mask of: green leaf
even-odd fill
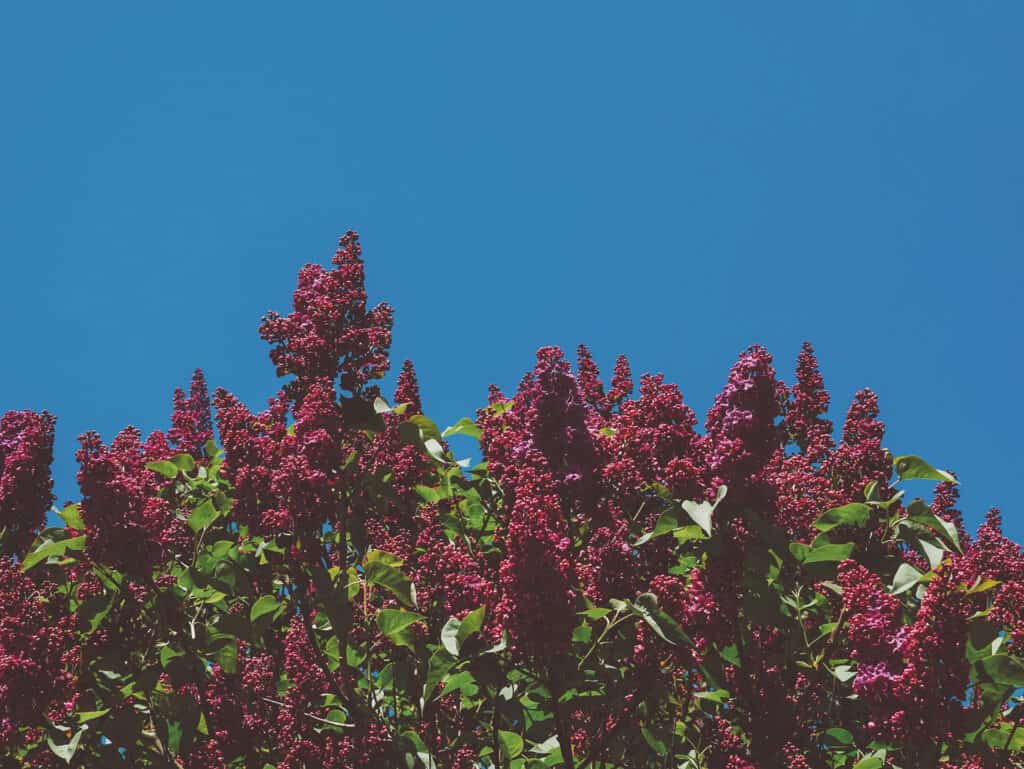
[[[423,485],[417,485],[415,488],[422,500],[428,503],[432,503],[444,498],[442,492],[438,489]]]
[[[655,736],[648,726],[642,725],[640,728],[641,735],[649,747],[658,755],[664,755],[668,753],[668,747],[662,740]]]
[[[89,711],[84,711],[77,713],[77,718],[80,723],[85,723],[94,720],[103,716],[110,712],[110,708],[106,708],[104,709]]]
[[[914,455],[905,455],[894,458],[893,463],[896,472],[900,480],[919,479],[953,483],[959,483],[950,473],[935,468],[923,459]]]
[[[426,769],[437,769],[436,763],[430,754],[425,744],[418,734],[412,730],[408,730],[401,735],[412,746],[412,751]],[[411,758],[411,754],[407,754],[406,760],[408,768],[412,769],[413,762]]]
[[[116,571],[111,570],[110,572],[103,568],[97,565],[93,565],[92,570],[93,575],[98,579],[105,589],[115,593],[119,591],[124,579],[123,575]]]
[[[459,657],[462,645],[469,636],[479,631],[483,621],[486,608],[482,606],[468,614],[462,620],[452,617],[447,621],[441,632],[441,642],[446,651],[454,657]]]
[[[574,628],[571,635],[572,642],[577,643],[590,643],[593,637],[593,629],[590,625],[583,623]]]
[[[967,659],[972,662],[991,656],[994,652],[992,646],[993,642],[1000,638],[1001,628],[988,621],[987,612],[983,615],[970,619],[968,627]]]
[[[996,654],[982,660],[980,665],[993,682],[1018,688],[1024,687],[1024,665],[1017,658],[1004,654]]]
[[[953,523],[937,516],[923,500],[915,499],[907,507],[907,520],[926,526],[936,532],[959,552],[962,554],[962,550],[957,530]]]
[[[930,568],[935,569],[942,561],[948,550],[944,547],[938,541],[921,538],[918,543],[922,551],[929,563]]]
[[[425,702],[430,700],[437,686],[451,670],[456,661],[453,657],[443,650],[438,650],[431,656],[428,666],[428,672],[425,680],[422,698]]]
[[[84,548],[86,539],[85,534],[78,537],[54,541],[46,541],[25,557],[21,564],[22,571],[26,572],[41,562],[53,557],[63,557],[68,550],[79,551]]]
[[[716,690],[702,691],[693,694],[696,698],[719,704],[725,703],[731,696],[727,690],[721,689],[714,689]]]
[[[68,527],[80,531],[85,531],[85,526],[78,505],[73,503],[64,507],[58,514]]]
[[[724,647],[719,650],[719,655],[723,660],[732,665],[737,667],[741,667],[741,661],[736,644],[731,644],[725,647]]]
[[[658,607],[657,597],[652,593],[645,593],[637,596],[635,603],[626,604],[635,614],[645,621],[660,638],[670,644],[675,645],[692,645],[690,638],[674,619]]]
[[[967,594],[974,594],[986,592],[1001,584],[1000,581],[989,578],[983,579],[979,576],[974,584],[967,590]]]
[[[377,550],[370,550],[366,556],[364,566],[364,577],[367,582],[384,588],[393,593],[401,603],[412,608],[416,607],[412,583],[397,567],[403,562],[392,554]]]
[[[658,610],[644,617],[645,621],[653,628],[655,624],[653,620],[657,620],[657,625],[660,630],[656,630],[661,637],[676,645],[694,646],[692,641],[675,619],[659,608]]]
[[[362,581],[358,573],[354,567],[349,567],[346,571],[346,577],[347,581],[345,587],[345,595],[350,601],[356,597],[361,589]]]
[[[990,747],[996,750],[1007,750],[1011,752],[1018,752],[1024,749],[1024,729],[1019,728],[1017,724],[1009,723],[1003,723],[997,728],[987,729],[982,735],[982,740]]]
[[[672,532],[674,537],[679,545],[694,540],[704,540],[708,538],[704,531],[697,525],[687,525],[679,528]]]
[[[918,570],[910,564],[904,563],[899,566],[894,577],[892,585],[889,592],[894,595],[898,595],[909,590],[919,583],[924,575]]]
[[[441,696],[444,697],[457,692],[462,692],[468,697],[474,697],[479,691],[479,687],[476,682],[474,677],[470,671],[462,671],[453,675],[447,676],[444,682],[445,686]]]
[[[233,674],[237,672],[238,645],[234,636],[226,635],[216,639],[213,643],[208,656],[222,668],[225,673]]]
[[[192,472],[195,468],[195,462],[192,456],[186,453],[181,453],[171,458],[173,459],[169,460],[179,469],[186,472]]]
[[[429,456],[440,464],[447,464],[447,460],[444,447],[439,441],[433,438],[428,438],[423,443],[423,447]]]
[[[843,728],[836,727],[825,730],[825,734],[832,742],[843,745],[852,745],[854,741],[854,737],[851,732]]]
[[[869,521],[871,514],[871,507],[863,503],[853,503],[830,509],[814,522],[813,526],[823,533],[842,525],[847,525],[859,527],[863,526]]]
[[[51,738],[47,737],[47,742],[52,752],[67,763],[70,764],[76,752],[82,736],[88,727],[84,726],[73,735],[68,743],[59,745],[54,742]]]
[[[687,500],[681,503],[682,508],[693,521],[693,522],[699,526],[704,533],[710,536],[712,527],[711,520],[713,509],[712,505],[706,501],[698,502]]]
[[[664,534],[669,533],[677,529],[679,525],[675,511],[668,510],[661,514],[652,530],[639,537],[633,545],[640,546],[651,540]]]
[[[862,759],[855,764],[854,763],[853,769],[880,769],[884,764],[883,759],[875,756],[870,756]]]
[[[200,533],[211,525],[220,515],[210,500],[203,500],[189,515],[187,521],[190,528],[196,533]]]
[[[530,748],[529,752],[534,754],[545,755],[552,753],[560,748],[560,744],[557,735],[553,735],[545,740],[534,745]]]
[[[498,735],[502,752],[506,758],[510,760],[516,758],[522,754],[524,743],[523,738],[518,734],[514,732],[499,730]]]
[[[452,617],[448,619],[441,631],[441,641],[442,645],[447,652],[454,657],[458,657],[459,653],[458,633],[461,622],[456,618]]]
[[[424,442],[430,439],[440,442],[443,436],[436,424],[430,419],[423,415],[418,414],[409,417],[408,422],[413,424],[418,428],[421,438]]]
[[[378,627],[382,633],[392,640],[397,645],[414,649],[413,637],[409,629],[411,625],[425,619],[424,615],[399,609],[382,609],[378,612],[376,620]]]
[[[165,645],[160,650],[159,657],[161,665],[165,670],[172,663],[174,659],[186,656],[184,652],[176,649],[169,645]]]
[[[845,683],[856,677],[856,671],[848,664],[839,664],[829,669],[829,671],[838,681]]]
[[[250,621],[254,622],[266,615],[275,613],[282,607],[275,595],[263,595],[252,606],[250,610]]]
[[[440,436],[446,438],[452,435],[465,435],[478,440],[482,436],[482,431],[473,420],[467,417],[462,417],[456,424],[446,428]]]
[[[461,621],[457,637],[458,644],[460,649],[467,639],[472,635],[480,631],[483,623],[486,611],[486,606],[480,606],[465,616]]]
[[[490,654],[496,654],[504,651],[508,648],[509,638],[507,629],[503,629],[502,633],[502,637],[494,646],[481,653],[485,655]]]
[[[720,485],[717,491],[714,503],[709,503],[706,501],[692,501],[688,500],[681,503],[682,508],[688,515],[701,529],[706,535],[711,536],[712,520],[712,514],[725,496],[728,488],[724,485]]]
[[[192,698],[186,695],[174,694],[167,697],[166,731],[166,745],[169,752],[173,755],[186,755],[191,751],[199,721],[200,713],[198,703]]]
[[[171,462],[162,460],[147,463],[146,468],[158,473],[168,479],[173,479],[177,477],[179,470],[178,466]]]
[[[804,564],[835,562],[846,560],[851,554],[855,547],[853,543],[834,544],[830,543],[820,545],[815,548],[802,543],[794,542],[789,545],[790,552],[797,560]]]

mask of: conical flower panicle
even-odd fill
[[[576,383],[560,350],[553,347],[538,351],[538,362],[532,379],[526,389],[521,390],[518,402],[526,407],[526,418],[530,434],[526,445],[539,451],[544,456],[548,469],[562,482],[575,487],[588,482],[593,475],[596,458],[592,439],[587,426],[587,413]]]
[[[341,389],[360,396],[369,382],[383,376],[388,371],[393,313],[391,307],[383,303],[367,310],[364,269],[358,235],[349,231],[341,240],[330,271],[314,264],[306,265],[299,273],[298,285],[293,296],[293,312],[285,317],[270,311],[260,326],[260,335],[273,346],[271,357],[280,376],[292,375],[296,378],[284,387],[290,398],[301,400],[312,381],[325,379],[334,383],[339,376]]]
[[[157,495],[169,482],[161,475],[146,467],[147,463],[169,459],[173,452],[162,433],[153,433],[144,443],[138,430],[130,426],[122,430],[107,447],[96,433],[86,433],[80,437],[78,482],[82,493],[81,514],[86,530],[86,553],[98,562],[137,577],[145,577],[174,555],[186,551],[191,540],[191,533],[174,512],[169,502]]]
[[[741,486],[764,466],[784,441],[784,434],[775,421],[780,416],[786,393],[785,385],[776,378],[771,356],[762,346],[754,345],[743,353],[731,370],[726,386],[716,398],[707,416],[702,442],[708,471],[715,481],[727,484],[732,489]]]
[[[588,406],[602,416],[607,416],[608,404],[598,369],[588,348],[581,343],[577,349],[577,372],[576,377],[579,393]]]
[[[219,431],[225,448],[225,473],[235,487],[237,514],[259,532],[271,534],[290,533],[309,538],[318,534],[324,525],[337,521],[343,510],[340,492],[343,485],[341,470],[346,454],[345,446],[340,438],[344,433],[340,409],[334,398],[335,391],[329,379],[308,381],[304,399],[295,410],[295,423],[288,429],[288,401],[283,394],[271,400],[269,408],[260,415],[253,415],[237,398],[220,389],[215,395]]]
[[[0,749],[13,753],[27,742],[31,742],[48,724],[48,720],[61,721],[69,716],[76,705],[75,678],[71,671],[79,667],[79,647],[76,641],[75,616],[69,613],[66,600],[56,593],[56,585],[36,582],[8,557],[0,557]],[[41,765],[49,766],[48,755],[43,755]]]
[[[787,410],[785,423],[792,438],[810,462],[815,463],[822,461],[834,447],[832,436],[833,425],[831,421],[824,417],[828,410],[830,398],[823,381],[813,349],[808,342],[804,342],[797,362],[796,383],[792,389],[792,398]]]
[[[172,426],[168,433],[168,438],[179,451],[187,453],[197,459],[201,459],[205,444],[213,438],[213,434],[209,395],[202,370],[196,369],[193,375],[188,397],[180,387],[175,390],[173,398],[174,409],[172,415]]]
[[[852,501],[858,498],[867,484],[873,481],[879,483],[881,494],[889,494],[888,482],[892,473],[891,464],[882,445],[885,430],[884,423],[878,419],[879,412],[877,394],[866,388],[856,393],[849,409],[844,425],[841,444],[826,459],[823,469],[846,498]]]
[[[509,409],[498,415],[482,410],[480,417],[483,432],[481,447],[492,471],[512,500],[518,486],[518,476],[527,465],[549,474],[558,485],[564,511],[576,509],[594,490],[598,460],[593,437],[588,427],[588,411],[567,362],[558,347],[547,347],[537,351],[537,365],[523,379]],[[492,393],[492,403],[501,400],[495,389]]]
[[[422,413],[422,405],[418,381],[412,360],[405,360],[398,378],[393,398],[394,405],[405,403],[410,404],[404,413],[409,415]]]
[[[515,504],[510,514],[505,541],[505,555],[499,570],[500,599],[496,613],[517,651],[524,656],[542,659],[565,652],[569,648],[571,632],[576,623],[574,611],[574,575],[571,546],[565,522],[557,512],[560,507],[555,481],[549,474],[536,470],[536,460],[524,468],[518,479]]]
[[[270,400],[268,409],[256,416],[241,401],[220,387],[213,395],[218,431],[225,453],[223,472],[233,486],[235,499],[232,513],[249,526],[260,528],[264,511],[273,506],[272,482],[274,471],[280,462],[280,446],[287,435],[288,402],[283,393]]]
[[[603,441],[611,458],[604,468],[605,477],[622,490],[629,489],[639,494],[649,483],[661,483],[681,499],[699,498],[704,484],[694,451],[696,438],[695,428],[697,420],[693,410],[685,404],[677,386],[665,383],[663,374],[642,376],[639,399],[621,402],[619,413],[611,421],[614,433]]]
[[[608,400],[610,404],[614,405],[626,398],[633,392],[633,384],[632,375],[629,362],[625,355],[621,355],[617,358],[608,394]]]
[[[483,412],[480,419],[484,432],[481,444],[486,460],[502,487],[509,511],[504,540],[505,554],[499,571],[501,596],[498,613],[518,650],[527,655],[541,655],[567,649],[571,627],[574,575],[570,526],[577,516],[592,516],[599,480],[597,451],[588,427],[589,413],[568,364],[558,347],[539,349],[535,368],[523,378],[511,408],[498,415]]]
[[[962,513],[957,507],[960,493],[958,485],[950,482],[941,482],[936,486],[931,505],[931,510],[941,519],[951,522],[956,529],[961,546],[965,548],[969,546],[970,538],[965,528]]]
[[[4,533],[0,548],[0,557],[15,555],[22,557],[34,538],[45,524],[46,514],[53,502],[52,483],[50,472],[53,454],[55,420],[48,412],[8,411],[0,419],[0,528]]]
[[[391,412],[383,414],[385,430],[374,435],[357,458],[363,475],[386,480],[387,494],[377,499],[373,505],[365,505],[368,512],[363,522],[369,536],[376,547],[404,558],[408,556],[415,541],[420,525],[418,510],[421,500],[415,488],[418,484],[431,485],[431,462],[419,446],[406,441],[402,436],[401,425],[412,415],[423,413],[416,374],[412,361],[406,360],[399,376],[393,398],[393,404],[409,404],[401,415]]]

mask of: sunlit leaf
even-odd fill
[[[946,471],[937,469],[920,457],[913,455],[905,455],[893,458],[894,469],[901,480],[919,479],[953,483],[958,483],[955,477]]]
[[[863,503],[852,503],[839,507],[830,509],[814,522],[813,526],[823,533],[842,525],[858,527],[864,526],[871,517],[871,507]]]
[[[410,626],[425,619],[421,614],[399,609],[381,609],[377,615],[376,620],[379,630],[397,645],[407,647],[411,649],[415,648],[412,634],[409,630]]]
[[[897,570],[895,575],[889,592],[895,595],[900,594],[909,590],[919,583],[924,575],[914,567],[907,563],[902,563]]]
[[[147,463],[146,468],[158,473],[168,479],[172,479],[176,478],[179,472],[179,467],[171,461],[161,460]]]

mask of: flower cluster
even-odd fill
[[[215,394],[218,428],[227,453],[227,476],[235,486],[237,515],[258,531],[276,534],[290,533],[314,538],[325,524],[338,521],[343,508],[341,467],[345,456],[341,415],[331,384],[324,379],[308,385],[303,401],[295,410],[295,422],[288,426],[289,404],[283,394],[271,400],[268,409],[257,415],[252,414],[238,399],[221,388]]]
[[[764,348],[755,345],[742,354],[730,372],[726,386],[716,397],[705,422],[705,434],[702,439],[703,456],[710,474],[717,482],[738,481],[756,475],[783,443],[780,428],[776,421],[781,413],[786,397],[786,386],[776,378],[771,356]]]
[[[792,389],[792,399],[786,413],[786,424],[792,441],[796,443],[805,457],[812,463],[822,460],[834,447],[832,422],[823,416],[828,412],[830,398],[827,392],[811,345],[805,342],[797,361],[796,382]]]
[[[394,311],[384,303],[368,309],[359,236],[349,231],[342,238],[333,261],[334,269],[326,270],[315,264],[307,265],[300,271],[291,314],[283,316],[273,312],[267,314],[260,327],[260,336],[273,345],[271,357],[280,376],[294,375],[296,379],[286,387],[290,396],[301,399],[313,381],[325,379],[333,383],[340,373],[340,385],[343,390],[358,393],[371,381],[384,375],[389,367],[388,350],[390,346]]]
[[[46,514],[53,501],[50,467],[52,460],[55,419],[46,412],[12,411],[4,414],[0,420],[0,535],[0,555],[22,555],[44,524]]]
[[[164,477],[146,466],[152,462],[166,460],[174,454],[162,433],[153,433],[145,442],[134,426],[123,429],[107,447],[96,433],[88,433],[80,437],[81,447],[77,454],[79,465],[78,481],[82,494],[81,513],[85,526],[88,555],[98,562],[136,576],[148,575],[155,566],[164,562],[173,554],[185,551],[191,541],[191,534],[168,500],[158,495],[167,482]]]
[[[42,729],[49,719],[59,721],[73,709],[75,702],[73,671],[78,655],[74,632],[74,617],[66,613],[52,586],[35,584],[8,559],[0,559],[0,749],[9,750],[33,739]]]
[[[196,457],[201,457],[207,442],[213,439],[213,435],[209,396],[203,372],[197,368],[193,375],[188,397],[180,387],[174,391],[173,402],[172,426],[168,433],[169,440],[178,450]]]

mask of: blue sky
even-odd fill
[[[412,358],[420,371],[427,411],[445,425],[483,404],[489,382],[512,389],[540,345],[588,343],[604,370],[624,351],[639,371],[663,371],[703,414],[739,352],[754,341],[768,346],[788,380],[803,338],[815,344],[840,422],[853,391],[868,384],[879,393],[891,450],[923,455],[961,475],[967,519],[975,524],[990,504],[1003,507],[1010,533],[1022,539],[1021,321],[1024,178],[1024,48],[1020,44],[1024,5],[1009,3],[442,3],[111,3],[7,4],[0,12],[0,47],[6,114],[0,125],[0,304],[7,327],[0,365],[0,408],[47,408],[59,417],[55,474],[59,500],[75,496],[75,435],[94,427],[108,438],[128,422],[146,431],[167,425],[171,391],[197,367],[256,407],[278,387],[256,326],[266,309],[287,310],[297,270],[307,261],[329,261],[338,236],[350,226],[362,233],[371,296],[396,306],[394,359]]]

